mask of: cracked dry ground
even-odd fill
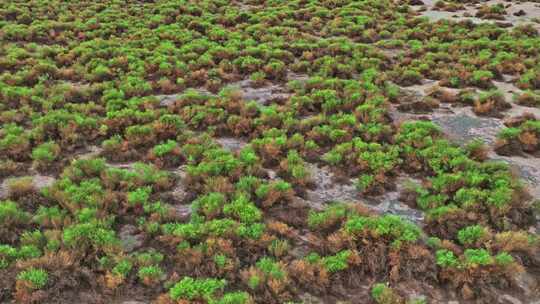
[[[538,236],[540,204],[540,47],[538,1],[436,1],[341,0],[243,1],[201,0],[109,1],[9,0],[0,4],[0,303],[243,304],[262,303],[540,303],[540,240]]]

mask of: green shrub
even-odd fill
[[[152,188],[150,187],[142,187],[144,188],[139,188],[134,191],[129,192],[127,196],[127,200],[129,204],[133,206],[138,205],[145,205],[147,204],[149,199],[152,192]]]
[[[476,70],[474,71],[473,71],[471,80],[472,84],[473,84],[480,87],[485,88],[489,87],[490,81],[494,78],[494,74],[490,71],[484,70]]]
[[[495,261],[498,265],[505,266],[513,263],[514,262],[514,258],[509,254],[506,252],[502,252],[495,256]]]
[[[494,260],[490,253],[487,250],[483,249],[466,249],[464,253],[466,263],[470,265],[483,265],[481,266],[489,265],[493,264]]]
[[[18,256],[18,254],[17,249],[9,245],[1,244],[0,245],[0,269],[7,268]]]
[[[50,225],[57,226],[61,225],[67,213],[65,210],[61,209],[57,206],[49,207],[40,206],[35,215],[34,220],[41,225],[44,226]]]
[[[253,275],[251,276],[250,276],[247,283],[249,287],[250,288],[254,290],[258,288],[260,286],[261,282],[261,277],[257,275]]]
[[[333,273],[345,270],[349,267],[349,257],[351,256],[352,252],[349,250],[345,250],[336,254],[336,255],[324,257],[322,260],[323,264],[325,268],[329,273]]]
[[[84,180],[78,184],[72,182],[68,180],[62,180],[61,186],[66,188],[64,191],[71,204],[79,208],[90,207],[98,207],[102,205],[105,192],[101,183],[100,179],[96,178]]]
[[[63,238],[65,245],[77,250],[84,250],[90,246],[94,247],[96,249],[104,249],[107,247],[113,247],[118,245],[119,241],[116,237],[115,231],[108,229],[97,223],[87,222],[89,223],[84,223],[76,224],[66,227],[63,232]]]
[[[133,266],[131,262],[129,261],[130,260],[124,259],[117,263],[117,265],[112,269],[112,273],[117,276],[124,278],[126,278],[129,274],[130,273]]]
[[[170,153],[175,149],[178,147],[178,143],[172,140],[169,140],[165,143],[154,146],[153,151],[154,154],[158,157],[162,157]]]
[[[223,211],[225,215],[234,217],[243,223],[251,223],[259,221],[262,219],[262,212],[244,195],[240,195],[230,203],[224,206]]]
[[[208,194],[201,196],[193,202],[192,209],[196,212],[206,216],[211,217],[220,213],[222,209],[226,202],[226,197],[221,193],[213,192]]]
[[[18,249],[17,254],[17,259],[21,259],[23,260],[27,259],[31,259],[39,257],[43,254],[42,253],[40,249],[34,245],[23,245]]]
[[[415,225],[402,220],[399,216],[393,215],[386,215],[378,217],[372,217],[352,216],[344,223],[344,231],[348,234],[353,235],[361,235],[364,231],[369,231],[380,237],[389,237],[394,245],[398,246],[402,243],[413,243],[420,237],[420,229]]]
[[[251,299],[250,295],[246,292],[233,292],[229,293],[226,293],[218,302],[217,300],[217,304],[246,304],[251,303]]]
[[[60,146],[57,144],[53,142],[48,142],[40,145],[33,149],[32,154],[32,159],[39,162],[46,163],[50,163],[58,158],[58,157],[60,153]]]
[[[462,245],[470,245],[475,243],[487,234],[485,228],[479,225],[472,225],[474,226],[469,226],[462,229],[458,231],[458,239]]]
[[[259,240],[265,231],[266,230],[266,226],[262,223],[254,223],[252,224],[243,224],[239,225],[236,231],[237,235],[242,238],[250,239],[255,240]]]
[[[272,241],[268,247],[268,251],[275,256],[278,257],[284,256],[289,250],[290,248],[290,244],[288,240],[276,239]]]
[[[24,211],[19,208],[18,204],[12,201],[0,201],[0,227],[4,226],[8,227],[11,225],[16,225],[24,223],[28,221],[31,215]]]
[[[152,249],[150,251],[137,254],[135,258],[138,265],[143,266],[150,266],[154,264],[158,264],[162,262],[165,256],[161,253]]]
[[[497,134],[498,138],[503,139],[509,140],[517,138],[521,133],[521,129],[519,128],[504,128]]]
[[[358,177],[357,185],[356,185],[358,190],[362,192],[364,192],[369,191],[369,190],[373,185],[375,182],[375,178],[373,175],[369,174],[363,174]]]
[[[453,268],[458,267],[460,263],[458,259],[454,254],[454,253],[448,250],[444,249],[441,249],[436,251],[436,262],[439,266],[447,268]]]
[[[44,233],[39,230],[35,230],[31,231],[27,230],[28,231],[24,231],[20,237],[20,243],[23,245],[30,245],[40,247],[46,243],[46,238],[44,234]]]
[[[439,238],[435,237],[429,237],[426,242],[427,245],[432,248],[437,249],[441,246],[441,240]]]
[[[153,266],[145,266],[140,268],[137,273],[139,279],[144,280],[159,280],[164,274],[162,270],[159,266],[151,265]]]
[[[38,268],[30,268],[23,271],[17,275],[17,280],[26,282],[29,288],[36,290],[44,288],[47,284],[49,278],[48,274],[44,269]]]
[[[204,279],[202,278],[196,279],[189,277],[185,277],[177,283],[170,289],[169,293],[170,297],[174,300],[203,300],[207,302],[213,302],[216,298],[216,293],[220,292],[226,285],[226,280],[210,279]]]
[[[375,302],[379,304],[396,304],[401,303],[404,301],[387,285],[389,284],[383,283],[378,283],[374,284],[371,290],[371,295]]]
[[[325,209],[324,211],[318,212],[310,210],[307,221],[308,225],[311,229],[323,228],[328,227],[334,224],[338,221],[345,218],[349,212],[349,208],[343,204],[333,204]]]
[[[220,268],[221,268],[225,267],[228,261],[230,260],[226,255],[222,254],[218,254],[213,257],[213,259],[214,263]]]
[[[271,278],[276,279],[281,279],[285,277],[286,273],[285,271],[280,264],[271,258],[267,257],[262,257],[256,264],[257,269],[259,269],[262,273]]]

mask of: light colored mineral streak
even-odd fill
[[[492,0],[479,3],[475,5],[466,5],[464,10],[456,11],[458,12],[439,11],[433,9],[437,0],[423,0],[425,9],[427,10],[420,12],[420,15],[426,17],[435,22],[444,19],[456,21],[460,21],[469,20],[476,24],[489,22],[492,23],[498,21],[511,24],[515,26],[527,24],[531,24],[535,28],[540,30],[540,24],[534,21],[540,17],[540,4],[531,2],[525,1],[519,3],[513,2],[506,10],[505,20],[491,20],[474,17],[481,5],[489,5],[502,4],[506,7],[510,3],[502,0]],[[514,14],[520,11],[524,11],[526,14],[522,16],[515,16]],[[413,9],[419,10],[419,6],[413,6]]]
[[[220,144],[223,148],[227,149],[233,152],[237,152],[239,151],[247,145],[246,141],[242,139],[234,137],[219,137],[221,138],[216,138],[215,141]]]
[[[447,104],[441,104],[439,108],[434,109],[433,113],[427,114],[421,114],[405,113],[397,111],[394,105],[390,112],[396,121],[401,121],[419,119],[426,117],[430,118],[434,123],[438,124],[449,137],[459,143],[464,143],[473,139],[479,138],[490,144],[494,142],[498,133],[504,128],[503,120],[497,118],[480,116],[475,114],[470,106],[454,106]],[[531,113],[540,118],[540,109],[532,107],[521,106],[513,102],[513,95],[524,92],[510,82],[498,81],[493,81],[494,86],[504,95],[505,100],[511,104],[511,108],[502,112],[506,117],[520,116],[526,113]],[[419,100],[428,94],[434,88],[439,85],[439,81],[429,80],[423,80],[422,84],[402,87],[402,90],[407,91],[412,94],[417,94]],[[451,88],[441,87],[442,89],[453,91],[457,94],[458,90]]]
[[[511,103],[512,108],[504,112],[509,116],[520,116],[526,113],[534,114],[538,118],[540,118],[540,108],[532,107],[528,107],[517,104],[513,102],[514,94],[518,94],[523,93],[523,91],[510,82],[493,81],[493,83],[497,88],[498,90],[502,92],[507,102]]]
[[[361,196],[355,186],[355,178],[348,181],[335,181],[334,175],[327,166],[319,167],[313,164],[309,164],[309,169],[311,170],[315,185],[315,189],[307,190],[307,196],[306,201],[313,209],[322,210],[327,205],[332,202],[351,203],[362,203],[377,213],[382,214],[395,214],[420,225],[423,218],[423,212],[411,208],[399,201],[399,192],[403,189],[403,185],[411,178],[403,177],[397,178],[396,183],[398,185],[396,190],[387,192],[379,196]]]
[[[242,96],[245,101],[256,101],[258,104],[265,105],[270,101],[277,99],[286,99],[292,95],[286,92],[285,88],[283,86],[275,84],[267,84],[257,88],[254,84],[252,80],[247,79],[237,82],[232,83],[227,87],[238,88],[242,92]]]
[[[160,106],[165,107],[172,105],[177,100],[188,90],[194,90],[203,95],[211,96],[215,96],[211,92],[203,88],[189,88],[180,93],[161,95],[155,95],[154,97],[158,99]]]

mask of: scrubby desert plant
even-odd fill
[[[217,294],[222,292],[222,291],[226,285],[226,280],[210,279],[196,279],[189,277],[184,277],[184,278],[172,286],[169,292],[170,297],[175,301],[181,302],[181,300],[192,301],[202,301],[208,303],[212,302],[217,299]]]
[[[373,285],[371,289],[371,295],[375,302],[379,304],[397,304],[405,302],[398,294],[396,294],[394,290],[385,283],[378,283]]]
[[[142,267],[138,270],[137,275],[142,282],[146,285],[149,286],[153,286],[157,284],[162,278],[164,274],[162,270],[159,266],[155,266],[153,265],[151,266],[146,266]]]
[[[18,301],[24,302],[31,301],[33,297],[32,295],[34,292],[45,288],[49,280],[49,275],[47,271],[41,268],[29,268],[17,274],[16,289],[15,296]]]
[[[12,198],[18,198],[29,195],[33,194],[36,190],[35,185],[34,187],[33,177],[29,176],[24,177],[14,178],[7,180],[7,185],[9,196]]]
[[[59,145],[53,142],[48,142],[43,144],[42,144],[33,149],[31,157],[34,161],[35,166],[41,168],[45,168],[53,163],[60,155],[61,150]]]
[[[500,116],[499,112],[507,109],[511,107],[509,103],[505,100],[504,96],[501,92],[497,91],[487,91],[489,92],[484,92],[480,94],[478,98],[474,103],[474,109],[473,107],[475,113],[481,115],[485,115]]]

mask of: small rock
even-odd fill
[[[176,218],[181,221],[187,221],[191,217],[192,211],[192,206],[190,205],[173,205],[172,207],[175,212],[175,218]]]
[[[88,147],[84,152],[74,157],[77,159],[82,159],[86,160],[88,159],[92,159],[99,156],[99,154],[104,150],[101,147],[93,145],[93,146]]]
[[[536,250],[532,256],[531,257],[532,263],[537,266],[540,265],[540,251]],[[537,224],[535,228],[535,232],[533,233],[538,233],[540,226],[540,222],[537,218]]]
[[[127,170],[131,170],[133,169],[136,162],[128,162],[124,163],[108,163],[108,166],[120,169]]]
[[[513,26],[514,25],[510,22],[495,22],[496,25],[500,27],[507,28],[509,28]]]
[[[174,104],[185,92],[186,91],[183,92],[174,94],[164,95],[157,95],[155,96],[159,101],[160,106],[165,107],[167,107]],[[203,88],[190,88],[187,90],[195,91],[202,95],[210,96],[214,95],[212,93],[207,90]]]
[[[291,257],[292,256],[296,258],[299,259],[305,258],[310,252],[310,248],[307,246],[297,246],[290,250]]]
[[[137,228],[134,226],[129,224],[124,226],[120,229],[119,235],[120,241],[121,239],[122,246],[125,252],[131,252],[139,248],[143,245],[144,239],[144,235],[140,234],[137,234]]]
[[[270,180],[274,180],[277,178],[277,174],[276,171],[272,170],[273,169],[269,169],[267,170],[268,176],[268,177]]]
[[[507,294],[506,294],[501,297],[501,303],[508,304],[522,304],[522,302],[518,299],[514,297]]]
[[[181,166],[179,167],[173,171],[173,174],[177,176],[180,180],[182,180],[186,178],[186,166]]]
[[[307,199],[312,207],[323,206],[330,202],[354,202],[358,201],[358,191],[354,185],[354,181],[350,180],[345,182],[335,182],[335,176],[328,167],[319,167],[313,164],[309,164],[309,169],[312,174],[314,184],[316,185],[315,189],[306,191],[307,193]]]
[[[38,191],[42,189],[43,188],[52,186],[56,180],[54,177],[38,175],[37,175],[33,177],[33,183],[36,188]]]
[[[422,113],[429,113],[433,111],[434,106],[430,104],[427,102],[422,101],[418,101],[416,102],[400,104],[397,107],[398,110],[403,112]]]
[[[516,16],[522,16],[526,15],[526,12],[522,9],[520,9],[520,10],[514,13],[513,15]]]
[[[6,180],[4,180],[0,185],[0,199],[2,200],[7,198],[8,196],[8,186]]]
[[[277,85],[268,85],[261,87],[256,87],[251,80],[247,79],[234,83],[229,86],[234,87],[238,87],[242,94],[242,98],[246,101],[254,101],[259,104],[264,105],[271,101],[278,100],[285,100],[290,97],[291,94],[287,93],[284,87]]]
[[[178,178],[177,184],[174,188],[171,193],[174,200],[178,203],[182,203],[186,202],[189,198],[190,195],[184,182],[186,178],[186,176],[185,167],[180,167],[173,172]]]
[[[324,301],[321,299],[315,296],[308,293],[306,293],[300,296],[301,303],[308,304],[324,304]]]
[[[461,292],[461,296],[462,294],[463,299],[468,300],[470,300],[474,298],[474,293],[472,289],[466,284],[462,287]]]
[[[79,291],[78,294],[78,301],[76,302],[83,303],[98,303],[101,301],[95,301],[102,298],[101,297],[101,296],[91,292]]]
[[[310,77],[310,76],[306,74],[302,74],[296,73],[289,71],[287,75],[287,79],[290,80],[288,81],[295,80],[303,82],[307,81]]]
[[[537,284],[536,279],[528,273],[526,272],[522,272],[515,277],[515,280],[517,285],[525,297],[526,296],[531,296]]]
[[[236,152],[241,150],[248,143],[244,141],[244,140],[232,137],[224,137],[220,138],[215,139],[220,145],[229,150],[233,152]]]
[[[175,101],[182,95],[180,94],[173,94],[169,95],[159,95],[155,97],[159,100],[160,106],[165,107],[167,107],[175,103]]]
[[[424,2],[421,0],[411,0],[409,3],[409,5],[424,5]]]
[[[189,195],[189,194],[186,190],[186,189],[185,185],[181,182],[179,182],[173,190],[171,194],[176,202],[182,203],[186,201]]]

